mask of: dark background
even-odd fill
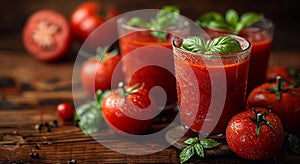
[[[272,50],[277,50],[300,51],[300,45],[299,41],[300,31],[300,0],[102,0],[103,6],[105,9],[109,6],[115,6],[121,13],[139,9],[158,9],[164,5],[177,5],[181,10],[181,14],[193,20],[197,19],[200,14],[207,11],[218,11],[224,13],[227,9],[232,8],[236,9],[240,13],[247,11],[253,11],[262,13],[274,22],[275,26],[275,32],[273,48]],[[54,9],[64,14],[68,19],[76,6],[85,1],[81,0],[4,0],[0,2],[0,50],[24,50],[21,39],[22,28],[29,15],[40,9],[49,8]]]

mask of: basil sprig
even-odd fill
[[[167,33],[163,31],[165,30],[169,27],[173,26],[178,20],[180,11],[178,7],[174,6],[164,6],[157,14],[155,18],[152,19],[148,22],[146,21],[142,18],[138,17],[134,17],[130,19],[127,23],[127,25],[132,26],[140,27],[145,28],[152,30],[154,30],[150,33],[155,37],[165,40],[167,35]]]
[[[260,20],[263,16],[262,14],[253,12],[246,12],[242,14],[239,16],[236,10],[232,9],[228,9],[230,10],[227,10],[224,16],[221,14],[217,12],[211,11],[213,12],[208,12],[201,15],[200,16],[196,22],[199,25],[203,27],[210,28],[216,28],[228,30],[232,32],[233,34],[237,34],[243,29],[247,27]]]
[[[212,39],[214,40],[210,40],[204,41],[206,40],[202,37],[196,36],[190,36],[192,37],[184,38],[181,47],[183,49],[191,52],[195,52],[201,54],[226,54],[234,52],[238,52],[242,51],[242,49],[238,41],[230,37],[224,36],[219,37]]]
[[[204,158],[205,154],[204,149],[210,149],[218,146],[219,144],[218,142],[214,140],[209,138],[210,139],[204,139],[200,140],[196,137],[192,138],[190,138],[184,141],[184,143],[188,145],[188,146],[183,149],[179,156],[180,158],[180,163],[183,163],[187,161],[196,153],[199,157]]]
[[[103,120],[102,112],[101,111],[102,105],[101,105],[103,100],[111,91],[108,90],[103,92],[101,90],[97,90],[95,98],[97,100],[86,103],[81,105],[76,108],[76,113],[74,117],[74,120],[77,125],[78,123],[78,125],[84,134],[91,134],[97,132],[101,126],[105,125],[104,121]]]

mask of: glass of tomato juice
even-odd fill
[[[265,82],[266,78],[266,72],[268,67],[268,63],[271,49],[273,38],[274,29],[274,25],[272,21],[264,17],[262,19],[246,28],[240,31],[237,35],[238,35],[245,38],[251,42],[252,47],[250,55],[251,56],[248,77],[248,81],[247,92],[248,94],[256,87],[260,85]],[[220,29],[206,29],[207,32],[210,33],[218,32],[225,33],[232,33],[231,31]]]
[[[178,101],[181,121],[184,126],[195,132],[202,132],[205,134],[220,134],[224,133],[228,122],[232,116],[245,108],[246,93],[248,73],[250,59],[251,43],[245,39],[239,36],[217,33],[213,34],[209,34],[209,38],[214,38],[220,36],[228,36],[237,40],[241,44],[242,51],[240,52],[225,54],[202,54],[185,50],[181,48],[182,40],[176,38],[173,42],[173,46],[175,70],[175,74],[177,82]]]
[[[122,58],[121,60],[125,83],[132,85],[139,83],[144,83],[144,87],[149,90],[155,87],[161,87],[164,91],[166,95],[160,94],[154,94],[153,98],[159,101],[164,100],[163,109],[173,109],[177,106],[177,101],[176,80],[174,74],[174,62],[172,49],[172,45],[171,41],[174,36],[178,34],[187,34],[189,31],[189,22],[182,17],[180,17],[177,23],[164,31],[168,34],[165,40],[152,35],[153,30],[148,29],[139,27],[135,27],[127,25],[127,23],[133,16],[127,16],[122,16],[117,20],[118,25],[119,41],[119,46]],[[146,17],[143,19],[149,19],[152,17]],[[163,97],[166,96],[165,100]]]

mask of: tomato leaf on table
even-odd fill
[[[103,100],[111,91],[109,90],[104,91],[98,90],[96,93],[95,100],[85,104],[79,105],[76,109],[76,113],[74,117],[74,121],[81,129],[85,134],[90,134],[98,132],[101,127],[105,127],[105,124],[103,120],[103,116],[101,110],[102,107],[101,104]]]
[[[196,153],[199,157],[204,158],[205,156],[204,148],[205,149],[209,149],[214,148],[220,145],[219,144],[219,143],[213,139],[209,138],[200,140],[196,137],[192,137],[194,138],[189,138],[183,142],[188,145],[188,146],[184,148],[181,152],[179,156],[180,158],[180,163],[183,163],[187,161]]]

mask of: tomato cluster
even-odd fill
[[[282,66],[273,66],[268,69],[266,77],[266,83],[263,84],[251,91],[247,99],[247,110],[235,115],[228,124],[226,132],[226,139],[229,146],[234,153],[243,158],[254,160],[261,160],[270,158],[276,154],[283,144],[284,132],[299,135],[300,133],[300,128],[299,124],[300,116],[300,70],[293,68],[289,68]],[[264,113],[268,113],[265,116]]]
[[[102,9],[102,4],[98,2],[94,1],[87,1],[78,5],[74,10],[69,21],[61,12],[50,9],[42,9],[33,13],[28,19],[25,24],[23,30],[23,44],[26,50],[33,56],[42,61],[46,62],[50,62],[55,61],[65,56],[70,48],[72,44],[72,38],[78,40],[82,42],[99,26],[107,20],[118,15],[119,13],[117,9],[111,7],[106,10]]]

